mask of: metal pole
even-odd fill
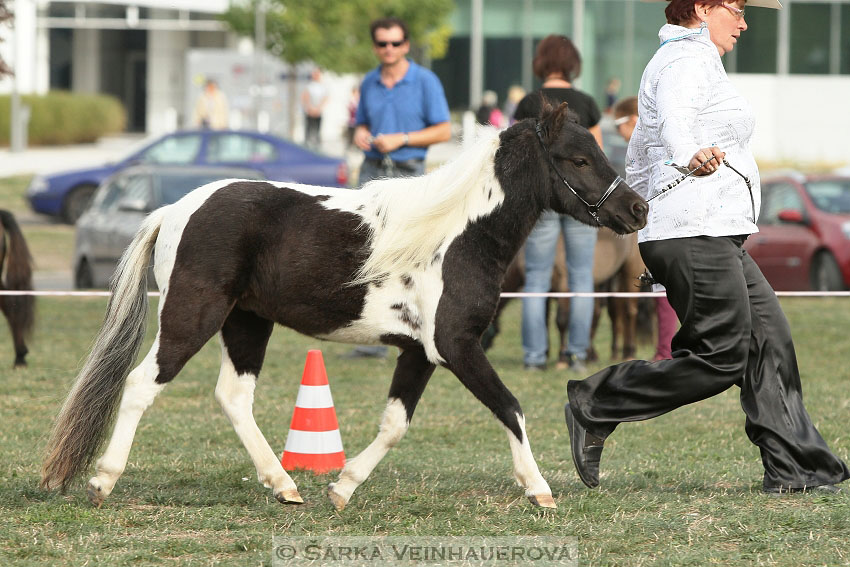
[[[524,0],[523,11],[522,60],[521,68],[522,70],[521,79],[523,88],[528,92],[532,91],[533,81],[533,72],[532,68],[533,52],[532,21],[534,6],[533,0]]]
[[[574,0],[573,5],[573,13],[572,40],[581,54],[585,53],[583,42],[584,32],[583,34],[585,5],[584,0]],[[581,76],[574,81],[574,87],[579,87],[581,84]]]
[[[472,0],[471,5],[470,69],[469,98],[469,103],[471,108],[476,108],[480,105],[483,88],[483,0]]]
[[[259,130],[260,128],[261,115],[264,107],[263,92],[264,74],[263,63],[266,40],[266,7],[265,0],[258,0],[255,10],[255,39],[254,62],[254,80],[256,92],[255,101],[255,128]]]

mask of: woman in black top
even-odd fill
[[[526,277],[525,292],[548,292],[558,236],[563,233],[566,252],[569,290],[576,292],[593,292],[593,262],[596,239],[596,228],[584,225],[568,216],[546,211],[528,238],[525,248]],[[589,129],[602,148],[602,137],[599,122],[601,114],[594,100],[586,94],[573,88],[571,82],[580,75],[581,63],[579,52],[569,38],[559,35],[549,35],[538,44],[533,64],[535,75],[543,81],[542,88],[529,94],[520,101],[514,116],[516,120],[538,117],[542,104],[541,95],[555,106],[565,101],[578,116],[579,123]],[[529,370],[545,370],[548,342],[545,312],[545,298],[523,298],[522,333],[525,368]],[[590,332],[593,313],[593,297],[575,297],[571,299],[568,341],[566,353],[570,370],[580,373],[584,371],[584,362],[590,342]]]

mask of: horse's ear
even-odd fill
[[[553,107],[544,97],[541,109],[540,121],[545,132],[544,139],[547,145],[551,145],[557,138],[564,124],[568,119],[569,113],[568,104],[565,102],[560,103],[558,107]]]

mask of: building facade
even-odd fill
[[[128,110],[128,129],[156,134],[187,124],[187,103],[200,91],[204,53],[242,53],[242,60],[229,60],[218,72],[220,81],[240,85],[233,97],[245,117],[253,112],[259,119],[257,96],[268,96],[268,106],[277,105],[286,94],[278,83],[285,71],[276,60],[250,58],[241,42],[218,18],[231,0],[111,0],[107,3],[88,0],[7,0],[15,14],[15,30],[1,29],[0,54],[16,68],[16,77],[0,80],[0,92],[41,93],[51,89],[109,93],[120,99]],[[430,64],[443,82],[452,109],[476,108],[483,90],[495,90],[502,101],[511,85],[522,85],[527,91],[539,86],[530,69],[535,43],[552,32],[570,36],[583,54],[583,68],[577,86],[595,97],[603,109],[606,103],[605,90],[612,78],[619,81],[618,97],[636,93],[643,68],[658,47],[657,32],[664,21],[664,4],[629,0],[457,0],[451,19],[452,35],[447,56]],[[850,131],[850,115],[843,106],[850,97],[850,0],[782,0],[786,8],[780,11],[760,8],[747,8],[748,30],[724,61],[733,81],[757,110],[758,130],[753,151],[762,160],[850,163],[850,147],[843,132]],[[273,130],[292,132],[288,124]]]

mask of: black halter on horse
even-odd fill
[[[587,208],[589,213],[597,223],[601,226],[600,220],[598,216],[598,211],[609,197],[619,185],[624,180],[618,175],[595,205],[591,205],[583,198],[578,193],[569,183],[554,163],[543,138],[543,125],[538,121],[535,126],[535,131],[538,139],[546,155],[549,164],[563,183]]]

